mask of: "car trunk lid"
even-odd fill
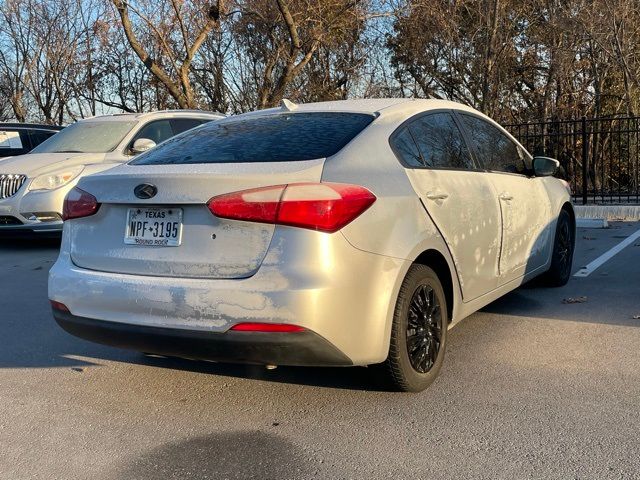
[[[245,278],[254,274],[260,266],[270,244],[275,227],[269,224],[227,220],[215,217],[206,206],[212,197],[226,193],[265,186],[304,182],[320,182],[324,159],[290,162],[197,164],[199,165],[124,165],[100,174],[84,178],[79,187],[95,196],[101,206],[95,215],[74,220],[68,224],[71,237],[71,258],[78,267],[115,273],[195,278]],[[176,213],[179,209],[182,214],[182,233],[179,246],[139,245],[125,243],[125,233],[128,228],[128,214],[130,210],[143,212],[147,210]],[[139,199],[134,192],[136,187],[143,184],[153,185],[158,191],[151,199]]]

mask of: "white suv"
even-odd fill
[[[56,233],[62,230],[62,209],[65,196],[81,177],[105,170],[129,160],[135,155],[147,150],[172,137],[207,122],[224,118],[223,114],[198,111],[174,110],[148,113],[115,114],[90,118],[76,122],[41,144],[29,153],[0,161],[0,238],[11,233]]]

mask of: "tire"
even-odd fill
[[[437,377],[443,362],[446,347],[448,320],[446,298],[440,281],[436,273],[429,267],[415,264],[411,266],[401,286],[395,309],[388,358],[382,365],[388,385],[395,390],[407,392],[419,392],[427,388]],[[409,352],[408,343],[413,349]]]
[[[566,285],[570,279],[575,247],[575,229],[569,213],[563,209],[558,218],[555,235],[550,269],[541,276],[541,281],[542,285],[550,287],[560,287]]]

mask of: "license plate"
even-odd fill
[[[170,247],[171,246],[179,246],[181,242],[182,230],[182,209],[174,208],[129,208],[127,216],[127,221],[124,238],[124,243],[133,245]]]

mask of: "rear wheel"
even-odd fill
[[[559,215],[557,223],[550,269],[541,277],[542,282],[545,286],[554,287],[561,287],[568,283],[571,273],[575,243],[575,232],[569,212],[562,210]]]
[[[393,388],[402,391],[419,392],[428,387],[436,378],[442,365],[445,351],[448,323],[446,298],[440,281],[434,270],[422,265],[413,265],[409,270],[400,289],[394,315],[388,358],[384,364],[386,375]]]

